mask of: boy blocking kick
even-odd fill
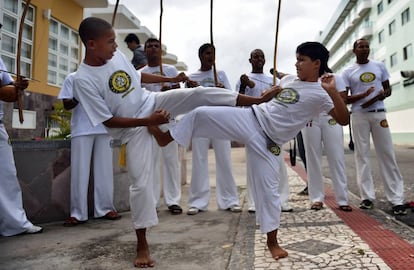
[[[154,262],[150,255],[145,229],[158,223],[152,184],[155,169],[153,154],[152,136],[144,126],[157,125],[167,123],[170,117],[185,113],[199,106],[206,105],[235,106],[248,106],[268,101],[276,94],[277,88],[272,88],[259,98],[255,98],[216,88],[211,88],[207,91],[202,87],[191,89],[185,89],[181,91],[151,92],[141,88],[141,83],[175,82],[186,81],[186,76],[181,74],[173,78],[169,78],[156,75],[137,72],[125,56],[120,52],[116,50],[117,46],[115,33],[111,25],[103,19],[90,17],[83,20],[79,28],[79,35],[86,48],[86,52],[84,60],[79,67],[74,80],[74,96],[82,105],[92,125],[104,124],[113,138],[119,139],[126,144],[126,159],[130,184],[130,203],[132,220],[137,239],[135,266],[143,268],[155,266]]]
[[[296,53],[297,58],[296,67],[298,76],[286,76],[281,80],[278,95],[270,101],[249,108],[219,107],[200,107],[189,113],[179,122],[166,133],[157,127],[148,128],[162,147],[174,140],[184,146],[188,146],[191,141],[192,137],[205,137],[235,140],[245,144],[247,155],[247,165],[252,171],[252,178],[257,217],[259,221],[261,231],[267,234],[267,245],[272,256],[275,260],[288,256],[287,252],[278,245],[277,234],[280,223],[281,206],[279,192],[279,167],[278,156],[282,145],[291,139],[314,117],[323,112],[329,113],[340,125],[347,125],[349,121],[349,115],[346,105],[336,89],[334,77],[330,75],[324,75],[319,82],[319,77],[325,73],[329,56],[328,50],[321,44],[317,42],[307,42],[298,46]]]

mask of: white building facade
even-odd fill
[[[355,62],[355,57],[352,51],[354,41],[359,38],[365,38],[370,41],[371,53],[369,58],[384,62],[391,76],[390,81],[392,88],[392,96],[386,99],[387,117],[395,144],[414,144],[414,122],[409,119],[414,117],[414,58],[413,54],[414,36],[414,1],[410,0],[342,0],[338,6],[336,11],[324,30],[317,39],[326,46],[330,52],[330,66],[334,72],[340,72],[347,66]],[[403,77],[400,71],[413,71],[411,77]]]

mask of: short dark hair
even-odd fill
[[[360,38],[356,40],[353,44],[353,48],[354,50],[357,46],[359,41],[365,41],[370,42],[365,38]]]
[[[157,39],[155,38],[148,38],[145,43],[144,46],[144,50],[146,48],[148,43],[156,42],[159,43],[161,42]]]
[[[128,43],[133,42],[137,42],[135,43],[140,44],[140,41],[137,35],[132,33],[129,34],[125,37],[124,42]]]
[[[201,55],[209,48],[213,48],[214,51],[215,49],[214,45],[213,45],[210,43],[206,43],[202,45],[201,45],[198,51],[198,55],[201,60]]]
[[[112,25],[106,21],[100,18],[94,17],[88,17],[83,20],[80,25],[78,31],[79,31],[79,35],[84,45],[86,45],[87,40],[94,40],[99,38],[103,36],[108,30],[112,29]]]
[[[304,42],[297,47],[296,52],[296,53],[301,55],[308,56],[312,61],[319,60],[320,60],[321,63],[319,71],[319,76],[320,76],[327,72],[332,72],[332,70],[328,67],[329,53],[329,52],[324,45],[318,42]]]

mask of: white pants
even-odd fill
[[[27,219],[25,211],[23,208],[21,188],[18,181],[12,148],[8,140],[9,138],[3,124],[0,124],[0,235],[7,236],[15,235],[23,232],[34,225]]]
[[[178,144],[175,142],[173,142],[164,147],[159,147],[157,143],[154,138],[153,143],[155,144],[154,147],[156,149],[154,157],[155,166],[154,179],[153,183],[154,185],[154,194],[156,202],[156,208],[160,207],[161,185],[163,188],[163,193],[164,201],[167,206],[176,205],[180,205],[181,194],[180,163],[178,152]],[[169,125],[161,125],[167,130]]]
[[[114,190],[113,183],[113,165],[112,150],[110,146],[111,137],[106,134],[96,134],[92,135],[84,135],[71,138],[71,216],[83,221],[88,220],[88,189],[91,166],[91,162],[93,159],[94,191],[94,218],[102,217],[110,211],[115,210],[113,203],[113,194]]]
[[[323,176],[322,171],[322,154],[323,148],[325,149],[335,195],[338,205],[348,205],[348,194],[347,179],[345,169],[345,159],[343,143],[343,131],[341,126],[330,116],[321,114],[313,119],[302,131],[304,141],[307,166],[308,183],[309,197],[311,202],[324,202],[325,197]]]
[[[370,133],[375,147],[377,162],[378,161],[380,173],[379,176],[383,182],[385,194],[388,201],[394,205],[399,205],[403,204],[404,197],[403,193],[404,189],[403,184],[403,179],[398,167],[395,156],[391,135],[386,118],[385,112],[352,112],[352,127],[355,146],[355,157],[357,173],[357,180],[360,190],[360,195],[362,199],[375,200],[375,191],[371,171],[369,155],[370,145]]]
[[[216,175],[216,200],[219,209],[227,209],[233,206],[239,205],[238,195],[235,180],[232,173],[231,154],[231,142],[227,140],[200,138],[194,138],[192,141],[192,173],[189,194],[189,207],[195,207],[202,210],[207,210],[210,196],[210,184],[208,170],[208,150],[211,141],[215,153]]]
[[[189,113],[172,128],[170,130],[171,135],[180,145],[189,146],[192,137],[203,137],[238,141],[245,144],[248,170],[251,172],[252,185],[255,201],[257,218],[262,232],[265,233],[278,229],[280,225],[280,218],[281,208],[279,192],[279,162],[278,157],[272,154],[267,148],[267,140],[253,113],[252,108],[212,107],[200,107]]]
[[[154,174],[155,170],[154,155],[158,150],[154,147],[152,135],[151,136],[146,127],[139,127],[134,129],[134,133],[127,142],[126,151],[126,158],[130,183],[130,201],[132,221],[135,229],[147,228],[156,225],[158,222],[153,188]],[[174,91],[159,92],[155,93],[155,101],[151,109],[153,112],[157,109],[164,109],[170,112],[173,117],[183,114],[199,106],[210,105],[235,106],[237,101],[237,93],[230,91],[225,91],[221,88],[210,88],[199,87],[191,89],[181,89]]]
[[[279,157],[278,157],[280,164],[279,163],[280,169],[280,173],[279,171],[280,177],[279,176],[280,180],[279,186],[280,192],[280,199],[282,208],[289,208],[289,181],[287,172],[287,168],[283,157],[283,151]],[[248,208],[255,208],[253,189],[252,184],[252,180],[249,179],[253,176],[251,176],[251,172],[247,172],[247,198]]]

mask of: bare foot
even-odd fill
[[[152,134],[156,141],[157,141],[158,145],[162,147],[167,145],[168,144],[172,141],[172,137],[170,140],[169,136],[169,132],[165,133],[158,127],[160,126],[149,126],[147,127],[150,134]]]
[[[271,252],[272,256],[275,260],[280,260],[278,259],[284,258],[288,256],[288,252],[281,248],[278,244],[278,243],[273,242],[271,243],[267,242],[268,247],[270,252]]]
[[[149,252],[148,250],[144,251],[138,251],[137,249],[137,255],[134,262],[134,266],[138,268],[143,268],[154,267],[155,265],[153,259],[150,257]]]
[[[137,240],[137,250],[136,248],[137,254],[134,262],[134,266],[138,268],[144,268],[153,267],[155,266],[154,261],[150,256],[149,247],[146,238],[146,229],[138,229],[136,230]]]

